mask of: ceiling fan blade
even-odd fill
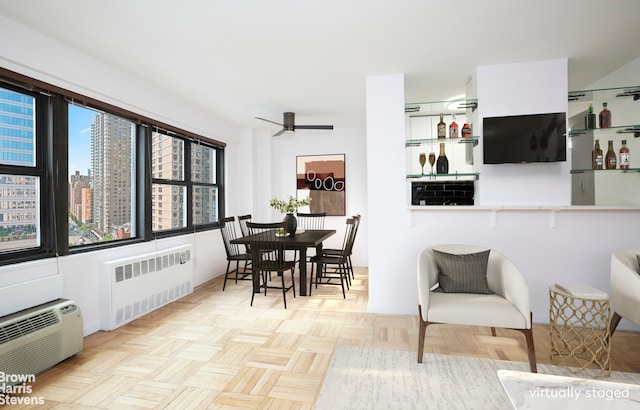
[[[255,117],[253,118],[258,119],[264,121],[281,126],[283,126],[283,124],[272,121],[264,118],[259,117]]]
[[[284,128],[278,132],[277,133],[272,136],[275,137],[282,135],[285,131],[286,129]]]
[[[294,128],[297,129],[307,129],[326,130],[332,130],[334,129],[333,125],[295,125]]]

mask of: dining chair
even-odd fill
[[[347,218],[346,223],[345,235],[340,253],[332,255],[322,253],[311,257],[311,271],[310,278],[309,295],[311,295],[314,279],[314,266],[316,266],[315,273],[315,287],[317,288],[319,284],[328,285],[340,285],[342,289],[343,298],[346,298],[345,287],[345,281],[348,290],[350,282],[348,278],[349,273],[347,266],[348,256],[351,251],[353,233],[356,226],[356,222],[354,218]],[[339,278],[339,283],[332,281]],[[319,270],[322,265],[322,271]]]
[[[264,289],[265,297],[267,294],[267,289],[280,289],[282,293],[284,306],[285,310],[287,306],[286,295],[287,291],[292,290],[294,298],[296,297],[295,290],[295,281],[294,276],[295,264],[295,260],[286,260],[285,255],[286,238],[276,238],[276,231],[285,227],[284,222],[274,223],[261,223],[247,222],[247,227],[251,235],[258,235],[257,239],[251,245],[252,259],[253,257],[252,267],[254,272],[259,275],[260,285],[260,289]],[[276,272],[281,279],[281,284],[277,285],[269,279],[272,272]],[[287,286],[285,278],[285,271],[291,271],[291,283]],[[252,307],[255,293],[252,289],[251,305]]]
[[[306,230],[320,230],[324,229],[325,220],[326,212],[320,213],[297,213],[296,216],[298,229],[302,228]],[[309,250],[311,253],[311,255],[308,254],[307,260],[308,262],[313,255],[316,250]],[[298,261],[298,251],[294,251],[294,259]]]
[[[352,232],[351,242],[349,249],[349,253],[347,256],[347,268],[350,275],[348,278],[349,280],[349,284],[351,284],[351,279],[355,279],[355,276],[351,256],[353,252],[353,246],[359,227],[361,218],[361,214],[357,214],[352,217],[355,222],[355,226]],[[343,249],[327,248],[322,250],[323,255],[333,256],[340,255]]]
[[[251,270],[247,270],[251,264],[252,260],[251,254],[247,252],[243,252],[244,248],[241,248],[241,245],[231,243],[232,240],[237,238],[234,220],[234,217],[228,217],[220,220],[220,229],[227,257],[227,266],[223,286],[223,291],[225,290],[227,281],[229,275],[235,273],[235,283],[237,284],[238,280],[251,280],[252,278]],[[239,270],[240,262],[245,262],[241,276]],[[231,263],[236,262],[236,268],[232,271],[230,271]]]

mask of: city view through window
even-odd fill
[[[135,237],[134,227],[132,223],[132,211],[135,207],[133,201],[135,167],[133,150],[135,146],[135,124],[117,116],[69,104],[69,170],[72,172],[69,179],[69,247],[92,243],[113,241]]]

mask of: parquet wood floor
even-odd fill
[[[253,307],[249,307],[251,282],[227,283],[226,291],[222,292],[222,276],[201,286],[190,295],[111,332],[98,332],[85,338],[85,346],[82,352],[38,376],[30,396],[43,397],[46,403],[38,409],[142,409],[146,408],[191,409],[311,409],[318,395],[337,344],[361,345],[413,351],[417,353],[417,317],[366,313],[368,281],[366,268],[357,269],[354,283],[344,301],[339,287],[325,286],[314,290],[311,297],[288,297],[288,310],[283,308],[281,295],[276,291],[256,296]],[[482,328],[438,325],[428,327],[426,352],[527,362],[524,338],[520,332],[498,329],[497,337],[492,337],[489,329]],[[614,370],[640,372],[639,333],[619,332],[613,337],[612,360]],[[534,334],[538,363],[549,363],[549,326],[534,325]],[[28,406],[14,408],[36,408]]]

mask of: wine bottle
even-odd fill
[[[596,121],[595,114],[594,114],[592,105],[590,102],[587,114],[585,117],[585,129],[595,129],[596,127]]]
[[[462,130],[462,137],[465,138],[470,138],[471,136],[471,128],[469,124],[470,123],[464,123]]]
[[[607,107],[607,102],[603,102],[603,108],[599,115],[600,128],[610,128],[611,126],[611,112]]]
[[[629,149],[626,144],[627,142],[626,140],[622,140],[622,146],[619,151],[620,157],[620,169],[628,169],[630,164],[630,154]]]
[[[608,169],[616,169],[617,165],[617,157],[615,151],[614,153],[613,145],[613,141],[609,139],[608,144],[608,150],[605,157],[605,168]]]
[[[437,138],[440,139],[446,138],[446,125],[443,118],[443,113],[440,113],[440,120],[438,124],[437,125]]]
[[[594,148],[592,152],[592,169],[596,170],[600,170],[603,169],[603,153],[600,147],[599,141],[600,140],[596,139]]]
[[[440,152],[436,162],[436,173],[439,174],[448,174],[449,170],[449,164],[448,159],[446,156],[445,149],[445,145],[444,143],[440,143]]]
[[[458,138],[458,125],[455,120],[455,114],[452,114],[452,121],[449,127],[449,138]]]

